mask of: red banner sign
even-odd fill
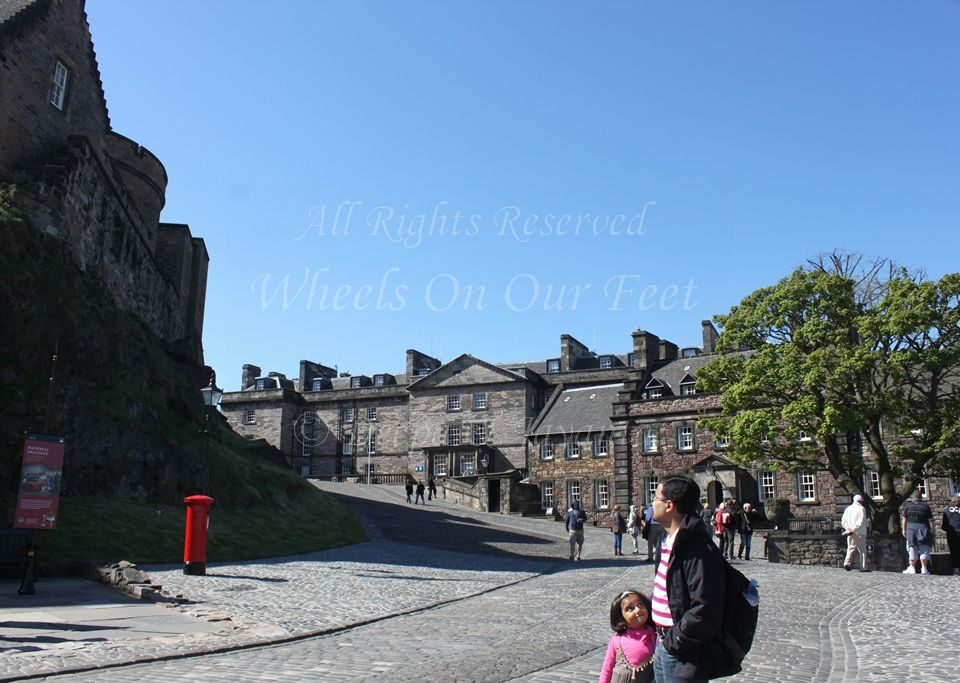
[[[25,442],[19,492],[14,527],[28,529],[54,529],[57,519],[65,445],[63,437],[42,435],[28,435]]]

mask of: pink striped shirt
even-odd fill
[[[676,534],[663,537],[661,549],[661,558],[655,576],[653,593],[651,597],[652,605],[652,619],[655,625],[666,628],[672,626],[674,622],[669,608],[666,579],[668,566],[672,552],[672,547]]]

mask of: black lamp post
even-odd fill
[[[209,474],[210,421],[213,410],[221,403],[223,390],[215,385],[215,374],[211,376],[209,385],[201,390],[203,402],[206,407],[206,422],[204,431],[206,435],[205,444],[200,470],[195,476],[195,488],[201,493],[208,494]]]

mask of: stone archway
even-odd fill
[[[712,480],[707,486],[707,502],[710,508],[715,510],[718,504],[723,501],[723,488],[721,482],[717,480]]]

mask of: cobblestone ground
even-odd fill
[[[377,621],[293,642],[54,677],[44,680],[113,681],[361,681],[596,681],[609,631],[606,617],[610,598],[627,587],[649,590],[653,569],[632,556],[613,558],[610,532],[589,528],[584,562],[556,561],[567,553],[562,523],[463,512],[441,502],[418,510],[404,504],[401,489],[325,485],[348,498],[386,538],[379,542],[287,560],[212,568],[213,577],[185,577],[174,568],[149,572],[169,589],[185,593],[202,608],[227,612],[261,639],[307,635],[321,629]],[[737,682],[958,680],[960,657],[950,638],[960,597],[960,578],[848,573],[836,569],[791,567],[758,561],[739,563],[744,572],[761,581],[761,621],[756,641]]]

